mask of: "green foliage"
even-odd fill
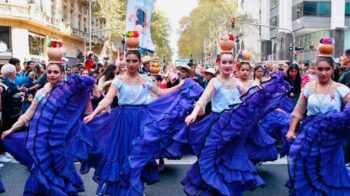
[[[199,59],[203,57],[203,55],[209,51],[213,53],[217,51],[217,42],[220,36],[224,33],[233,32],[230,21],[231,17],[234,16],[240,21],[246,20],[247,16],[237,16],[236,11],[236,6],[232,0],[223,0],[219,1],[211,0],[199,0],[198,7],[193,10],[188,17],[185,17],[180,20],[180,37],[178,41],[179,52],[179,56],[183,58],[188,58],[191,54],[195,59]]]
[[[98,0],[93,5],[92,10],[94,14],[98,17],[103,18],[106,20],[106,29],[113,29],[113,30],[106,32],[108,37],[112,39],[119,38],[119,40],[122,36],[125,30],[125,26],[126,10],[127,0]]]
[[[162,60],[163,57],[165,57],[167,61],[171,61],[172,53],[170,46],[169,39],[168,40],[170,30],[171,30],[169,19],[166,17],[164,13],[156,10],[155,9],[152,13],[151,24],[151,37],[156,49],[156,55]]]

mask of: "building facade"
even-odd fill
[[[255,24],[269,25],[269,4],[267,4],[268,0],[237,0],[238,10],[238,15],[245,15],[249,17],[251,21],[250,24],[240,24],[240,32],[237,33],[238,35],[239,42],[237,46],[238,50],[247,50],[251,52],[254,61],[267,60],[268,56],[265,56],[263,51],[266,51],[268,54],[270,50],[271,52],[270,33],[269,28],[264,26],[254,25]]]
[[[297,61],[301,63],[308,61],[314,61],[317,56],[317,48],[321,37],[329,37],[334,38],[337,46],[334,52],[335,57],[342,55],[345,49],[350,48],[350,0],[272,0],[236,0],[240,6],[241,12],[245,13],[253,18],[255,23],[272,27],[270,28],[263,27],[252,29],[247,29],[250,33],[242,33],[248,35],[245,37],[243,36],[245,50],[255,46],[255,50],[260,49],[261,57],[261,61],[270,60],[274,61],[289,60]],[[291,50],[293,46],[297,47],[297,51]]]
[[[18,58],[23,62],[30,60],[35,60],[40,62],[48,60],[46,55],[47,45],[50,40],[62,40],[64,44],[63,46],[64,56],[68,59],[70,65],[75,64],[79,58],[88,52],[88,43],[86,43],[88,39],[89,19],[89,0],[0,0],[0,47],[0,64],[6,63],[10,57],[14,57]],[[97,55],[101,50],[104,36],[101,32],[92,34],[92,51]],[[105,29],[105,20],[92,15],[91,19],[92,29]]]
[[[317,55],[317,48],[320,38],[325,37],[330,37],[335,39],[336,45],[334,53],[334,57],[339,57],[344,53],[344,49],[350,48],[350,33],[349,29],[350,23],[350,0],[336,0],[310,1],[294,0],[292,6],[292,13],[293,31],[296,37],[296,46],[303,48],[297,57],[298,62],[309,61],[313,61]]]

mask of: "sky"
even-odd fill
[[[170,45],[173,52],[173,60],[174,62],[177,58],[177,52],[178,50],[177,45],[177,41],[179,38],[179,33],[178,35],[177,31],[179,28],[179,21],[182,17],[187,16],[189,16],[190,12],[198,5],[197,0],[156,0],[155,7],[157,9],[164,12],[169,19],[170,21],[171,29],[170,36],[169,41],[170,39]]]

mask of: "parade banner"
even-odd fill
[[[154,0],[129,0],[128,3],[127,7],[126,24],[126,31],[138,31],[140,34],[140,49],[150,53],[152,53],[156,50],[153,43],[151,37],[150,25],[152,12],[154,5]]]

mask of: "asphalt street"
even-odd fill
[[[145,194],[148,196],[184,196],[183,188],[180,182],[182,178],[185,175],[187,168],[196,160],[191,157],[180,161],[167,161],[165,170],[161,174],[161,179],[159,183],[150,186],[146,186],[146,190]],[[284,185],[288,178],[287,166],[285,160],[278,160],[280,161],[263,164],[263,165],[257,166],[260,176],[265,180],[266,186],[244,194],[246,196],[272,196],[270,195],[279,196],[288,195],[288,191],[284,186]],[[20,164],[11,163],[5,165],[0,171],[6,192],[0,195],[3,196],[18,196],[22,195],[24,185],[29,172]],[[86,192],[79,194],[82,196],[91,196],[95,195],[96,185],[91,179],[92,171],[89,173],[82,176],[86,188]]]

